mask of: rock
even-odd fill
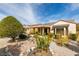
[[[49,49],[45,50],[41,49],[34,49],[33,51],[28,54],[28,56],[52,56],[52,54]]]

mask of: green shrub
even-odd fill
[[[60,34],[56,34],[55,37],[55,39],[60,39],[61,37],[61,35]]]
[[[28,37],[26,35],[22,34],[20,34],[19,37],[21,39],[26,39]]]
[[[54,38],[54,34],[53,33],[49,33],[48,36],[48,38],[49,42],[53,41]]]
[[[53,37],[53,33],[48,33],[48,35],[51,39]]]
[[[68,42],[69,40],[67,35],[61,35],[63,36],[59,37],[60,38],[56,40],[56,43],[61,45],[62,46],[68,44]]]
[[[40,35],[36,36],[36,38],[37,48],[42,49],[48,49],[50,42],[48,38],[48,36],[38,36]]]
[[[8,16],[6,17],[0,21],[0,37],[8,37],[12,38],[12,41],[15,41],[17,36],[25,31],[24,30],[24,29],[22,25],[15,17],[11,16]]]
[[[79,42],[79,34],[77,34],[77,40],[75,41]]]
[[[70,34],[69,37],[69,39],[76,40],[77,38],[77,34]]]
[[[65,36],[62,36],[61,41],[61,45],[65,45],[69,43],[68,42],[69,40],[67,35],[63,35]]]

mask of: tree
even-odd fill
[[[3,37],[11,37],[13,40],[14,42],[16,37],[17,36],[22,33],[23,33],[23,27],[21,23],[15,18],[13,16],[9,16],[3,19],[2,20],[0,23],[0,36]]]

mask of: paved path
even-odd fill
[[[51,42],[50,47],[48,48],[52,49],[50,50],[54,52],[54,56],[73,56],[79,53],[76,52],[74,51],[73,50],[63,46],[62,47],[57,45],[56,44],[55,42]]]
[[[0,38],[0,48],[6,47],[5,46],[9,43],[7,42],[11,39],[9,38]]]
[[[69,46],[66,48],[70,48],[69,49],[76,52],[77,54],[74,55],[79,56],[79,46],[77,42],[72,40],[69,42]]]

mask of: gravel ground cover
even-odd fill
[[[14,53],[13,56],[17,55],[17,56],[27,56],[30,51],[33,51],[33,50],[36,47],[36,43],[33,37],[29,38],[29,40],[21,41],[17,43],[17,42],[14,42],[14,43],[9,43],[8,41],[10,40],[10,38],[0,38],[0,56],[7,56],[8,55],[9,56],[9,55],[12,56],[11,52],[13,52]],[[55,42],[51,42],[49,49],[50,49],[51,52],[52,52],[53,56],[74,56],[74,55],[79,55],[79,51],[76,48],[74,48],[75,45],[73,46],[73,44],[71,44],[72,46],[69,47],[59,46]],[[14,52],[12,51],[12,48],[17,45],[16,44],[18,44],[18,45],[16,49],[13,50],[18,50],[19,49],[19,54],[16,54],[16,51],[14,51]],[[6,52],[6,46],[10,47],[10,50],[9,50],[10,52]],[[11,44],[13,47],[10,47]],[[72,49],[73,47],[74,49]],[[19,48],[17,49],[17,48]],[[77,51],[76,51],[77,50]],[[18,51],[17,52],[18,52]]]

